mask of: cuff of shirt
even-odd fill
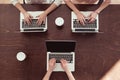
[[[18,2],[18,0],[11,0],[11,3],[15,6]]]
[[[54,3],[57,7],[58,6],[63,2],[60,0],[55,0]]]

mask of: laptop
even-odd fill
[[[60,60],[63,58],[63,59],[67,60],[68,64],[67,65],[70,71],[74,72],[75,70],[75,54],[74,50],[75,50],[76,41],[72,40],[46,40],[47,54],[47,71],[49,66],[49,61],[51,58],[55,58],[56,60],[56,66],[54,70],[52,70],[57,72],[60,71],[64,71],[61,66]]]
[[[96,18],[94,22],[90,23],[89,24],[88,19],[84,19],[86,20],[85,26],[81,25],[79,21],[78,22],[77,17],[76,15],[72,10],[71,15],[71,28],[73,33],[98,33],[99,31],[99,22],[98,15]],[[90,15],[91,11],[82,11],[80,12],[86,16],[86,17]]]
[[[24,17],[22,13],[20,13],[20,32],[43,32],[47,31],[47,17],[44,24],[43,22],[41,25],[36,24],[36,23],[38,19],[36,16],[37,16],[44,12],[45,11],[29,11],[27,12],[33,16],[32,21],[33,22],[29,25],[25,23],[24,22]]]

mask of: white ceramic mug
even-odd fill
[[[55,20],[55,24],[58,26],[63,26],[64,22],[64,19],[61,17],[57,17]]]
[[[26,58],[26,54],[22,52],[18,52],[16,56],[17,60],[20,61],[24,61]]]

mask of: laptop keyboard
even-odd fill
[[[97,28],[97,21],[95,20],[94,22],[90,23],[89,24],[88,19],[86,19],[85,24],[84,26],[80,24],[80,23],[77,19],[73,19],[73,27],[76,28]]]
[[[36,23],[38,19],[32,19],[32,23],[29,25],[24,23],[24,18],[22,21],[22,27],[25,28],[45,28],[45,24],[44,23],[40,25],[36,24]]]
[[[62,58],[66,60],[67,60],[68,63],[72,63],[73,61],[73,54],[49,54],[49,59],[54,58],[56,59],[56,63],[60,63],[60,61]]]

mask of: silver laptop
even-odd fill
[[[60,59],[63,58],[63,59],[67,60],[68,64],[67,65],[70,71],[73,71],[71,72],[75,71],[75,54],[74,49],[75,51],[75,46],[76,42],[73,40],[46,40],[47,54],[47,69],[48,71],[49,64],[49,60],[52,58],[56,58],[56,66],[54,70],[55,71],[64,71],[61,66]]]
[[[29,11],[27,12],[33,16],[32,23],[29,25],[25,23],[24,22],[24,17],[22,13],[20,13],[20,32],[43,32],[47,31],[47,17],[44,24],[43,22],[41,25],[36,24],[36,23],[38,19],[36,16],[37,16],[44,12],[45,11]]]
[[[86,20],[85,26],[81,25],[79,21],[78,22],[77,17],[76,15],[72,10],[71,15],[71,26],[72,32],[77,33],[98,33],[99,31],[99,22],[98,15],[96,18],[94,22],[90,23],[89,24],[88,19],[84,19]],[[86,16],[86,17],[90,15],[91,11],[82,11],[80,12]]]

